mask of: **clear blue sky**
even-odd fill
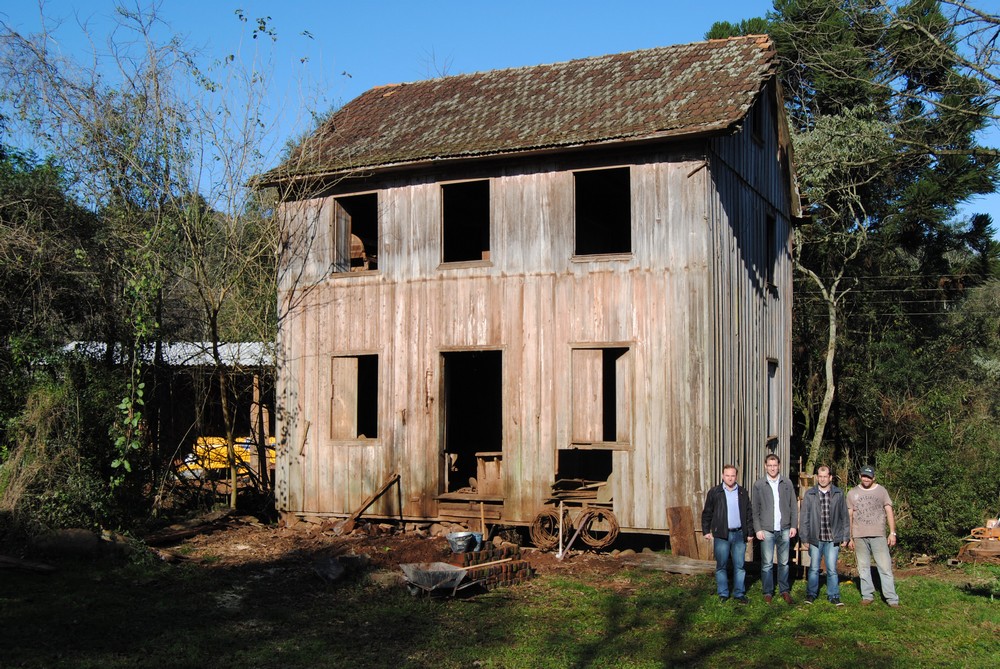
[[[617,2],[606,0],[508,0],[492,2],[440,0],[435,2],[310,0],[161,0],[158,13],[172,31],[217,59],[255,46],[244,25],[234,15],[238,8],[253,22],[257,17],[270,17],[268,24],[279,36],[274,45],[274,114],[281,144],[295,130],[291,119],[301,119],[306,111],[324,111],[331,106],[343,104],[373,86],[410,81],[436,76],[536,64],[700,40],[715,20],[737,21],[767,13],[772,0],[645,0]],[[53,35],[64,52],[73,53],[85,44],[78,23],[87,22],[93,34],[105,34],[115,3],[111,0],[46,0],[44,12],[50,25],[63,22]],[[21,32],[36,32],[40,25],[37,0],[7,0],[0,8],[0,19]],[[1000,196],[993,195],[971,204],[971,211],[986,211],[1000,226]],[[322,99],[304,99],[299,92],[304,81],[322,89]]]
[[[612,3],[607,0],[478,2],[474,0],[423,2],[409,1],[275,0],[161,0],[157,14],[190,43],[219,58],[236,51],[247,36],[235,13],[240,8],[248,18],[269,17],[269,24],[277,33],[275,69],[277,89],[293,86],[305,75],[324,80],[330,103],[343,103],[376,85],[414,81],[435,76],[562,61],[570,59],[700,40],[716,19],[735,21],[764,13],[771,8],[771,0],[706,0],[702,2],[651,0]],[[53,37],[68,53],[85,45],[78,23],[87,22],[92,34],[105,34],[115,3],[111,0],[45,0],[44,11],[50,26],[62,22]],[[0,7],[0,18],[21,32],[36,32],[40,25],[37,0],[9,0]]]

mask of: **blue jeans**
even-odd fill
[[[773,567],[775,549],[777,548],[778,567],[777,571],[779,592],[784,593],[790,592],[789,575],[789,529],[778,532],[763,531],[764,538],[761,542],[761,582],[764,595],[773,595],[775,588],[774,584]]]
[[[827,598],[831,600],[840,598],[838,571],[837,567],[840,545],[832,541],[812,543],[809,546],[809,559],[810,563],[807,578],[807,596],[813,598],[818,597],[820,563],[821,555],[826,566],[826,576]]]
[[[738,598],[745,596],[745,560],[746,542],[742,532],[729,532],[728,540],[715,537],[713,546],[716,563],[716,572],[717,594],[721,597],[730,597],[730,592],[727,572],[728,562],[732,559],[734,584],[732,596]]]
[[[861,584],[861,594],[863,600],[873,600],[875,590],[871,570],[871,563],[873,558],[880,576],[882,593],[888,603],[893,604],[898,603],[898,596],[895,591],[892,569],[892,562],[886,538],[882,536],[854,538],[857,567]]]

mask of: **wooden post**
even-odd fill
[[[676,556],[689,557],[699,559],[704,559],[699,545],[705,542],[701,539],[700,531],[694,527],[694,514],[691,506],[669,507],[667,511],[668,528],[670,533],[671,553]]]

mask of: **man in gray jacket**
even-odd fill
[[[789,572],[789,557],[790,539],[796,536],[798,523],[798,508],[794,489],[789,479],[779,473],[780,458],[772,453],[765,458],[766,475],[755,482],[752,491],[753,524],[756,529],[756,537],[761,543],[761,580],[765,603],[771,603],[775,588],[773,570],[775,552],[777,548],[777,577],[780,596],[789,604],[793,603],[790,593]]]
[[[850,524],[845,496],[842,490],[833,484],[830,469],[824,465],[817,469],[816,478],[817,484],[804,493],[801,509],[800,541],[809,548],[809,563],[806,604],[812,604],[818,596],[820,561],[822,556],[826,566],[827,599],[837,607],[843,606],[840,597],[837,564],[840,548],[845,547],[850,538]]]

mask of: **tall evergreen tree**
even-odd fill
[[[954,253],[983,242],[984,229],[954,222],[958,206],[974,195],[993,191],[998,177],[997,160],[977,145],[977,137],[990,121],[992,111],[981,80],[944,55],[958,40],[956,29],[933,0],[917,0],[889,5],[862,1],[810,0],[777,0],[769,21],[782,63],[781,77],[794,136],[798,174],[810,217],[796,232],[796,265],[807,281],[800,284],[797,329],[802,341],[827,341],[827,347],[819,354],[804,346],[797,346],[799,424],[807,429],[806,470],[811,472],[821,454],[832,455],[827,427],[838,391],[842,395],[834,439],[861,430],[862,415],[852,409],[860,400],[842,393],[862,386],[838,381],[838,377],[865,376],[854,373],[866,356],[837,357],[847,347],[858,354],[877,343],[895,326],[904,326],[910,334],[934,337],[934,316],[944,307]],[[894,295],[900,304],[873,306],[872,296]],[[839,440],[841,459],[849,457],[851,440]],[[908,293],[935,298],[928,301],[902,300]],[[910,23],[920,24],[921,30],[904,29]]]

